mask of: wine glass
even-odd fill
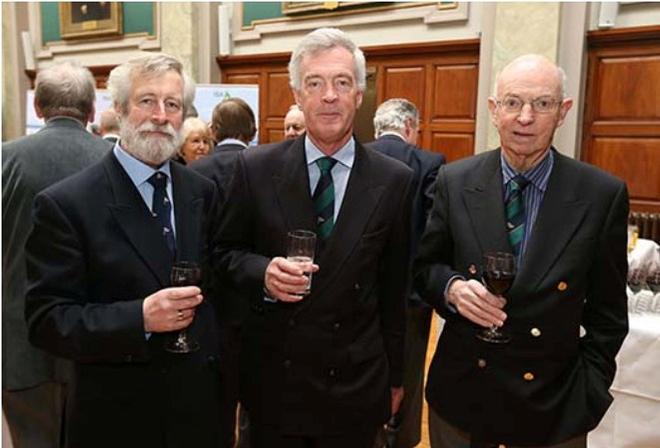
[[[201,268],[197,263],[185,261],[175,262],[171,269],[170,278],[171,286],[195,286],[199,284],[201,279]],[[188,336],[187,328],[180,330],[175,339],[166,345],[165,349],[170,352],[175,353],[190,353],[199,350],[199,343],[192,338]]]
[[[483,265],[482,278],[485,285],[490,292],[496,295],[501,296],[509,290],[514,280],[516,273],[516,260],[513,254],[505,252],[486,252],[483,258]],[[508,343],[511,337],[503,332],[494,324],[492,327],[479,330],[476,335],[478,339],[486,342],[498,344]]]
[[[315,255],[316,241],[317,238],[314,232],[306,230],[294,230],[287,233],[287,260],[300,264],[303,269],[308,267],[313,263]],[[306,296],[311,292],[311,287],[312,275],[310,271],[303,274],[308,277],[308,282],[304,290],[295,295]]]

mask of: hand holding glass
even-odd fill
[[[483,263],[483,281],[489,291],[493,294],[501,296],[508,291],[512,284],[516,274],[515,256],[513,254],[504,252],[488,252],[484,254]],[[481,330],[476,334],[477,338],[490,343],[502,344],[510,341],[510,336],[502,332],[497,326],[494,325],[490,328]]]
[[[171,286],[198,286],[201,280],[201,269],[197,263],[184,261],[181,261],[174,264],[171,269],[170,278]],[[175,340],[171,342],[165,347],[167,351],[175,353],[190,353],[199,350],[199,343],[187,335],[187,328],[183,328],[178,334]]]
[[[302,269],[310,269],[314,261],[316,244],[316,233],[306,230],[295,230],[287,233],[287,250],[286,252],[287,260],[301,264]],[[312,272],[304,272],[308,278],[308,282],[304,289],[299,294],[301,297],[309,294],[311,290]]]

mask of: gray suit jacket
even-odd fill
[[[2,275],[2,315],[3,323],[2,364],[3,389],[13,390],[34,386],[46,381],[61,379],[54,358],[35,348],[28,341],[24,312],[26,283],[25,242],[32,228],[31,214],[33,198],[39,191],[97,161],[112,147],[109,143],[87,132],[81,123],[70,118],[58,117],[48,121],[47,125],[35,134],[4,144],[2,150]]]

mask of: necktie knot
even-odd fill
[[[156,171],[148,180],[148,181],[154,188],[155,189],[161,189],[166,188],[167,182],[167,175],[159,171]]]
[[[510,180],[510,189],[513,191],[522,191],[529,185],[530,181],[522,175],[518,174]]]
[[[320,171],[322,176],[327,174],[331,171],[335,164],[336,164],[337,160],[331,157],[323,157],[316,160],[316,163]]]

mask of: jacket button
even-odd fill
[[[126,355],[124,359],[126,363],[127,362],[132,362],[133,360],[133,356],[129,354],[127,355]]]
[[[477,366],[482,369],[486,367],[487,365],[487,363],[485,359],[479,358],[477,362]]]
[[[284,366],[285,368],[289,368],[290,367],[292,363],[291,364],[291,360],[288,359],[284,361]]]
[[[498,448],[507,448],[505,444],[498,444]]]
[[[329,369],[328,374],[330,377],[334,377],[336,374],[336,370],[334,368],[330,368],[332,369]]]
[[[525,372],[523,376],[524,380],[529,381],[533,381],[535,378],[534,374],[531,372]]]
[[[340,329],[341,325],[339,322],[335,322],[337,323],[334,323],[333,328],[336,332],[337,331]]]
[[[354,286],[354,290],[360,290],[361,287],[359,283],[355,283]]]
[[[476,275],[477,273],[477,268],[475,264],[470,264],[468,267],[468,272],[472,275]]]
[[[537,328],[535,327],[531,329],[530,332],[532,336],[537,337],[541,336],[542,332]]]
[[[291,327],[294,327],[296,324],[295,318],[294,320],[293,318],[288,321],[288,325]]]
[[[567,283],[563,281],[560,281],[557,285],[557,290],[561,291],[565,291],[568,287]]]

